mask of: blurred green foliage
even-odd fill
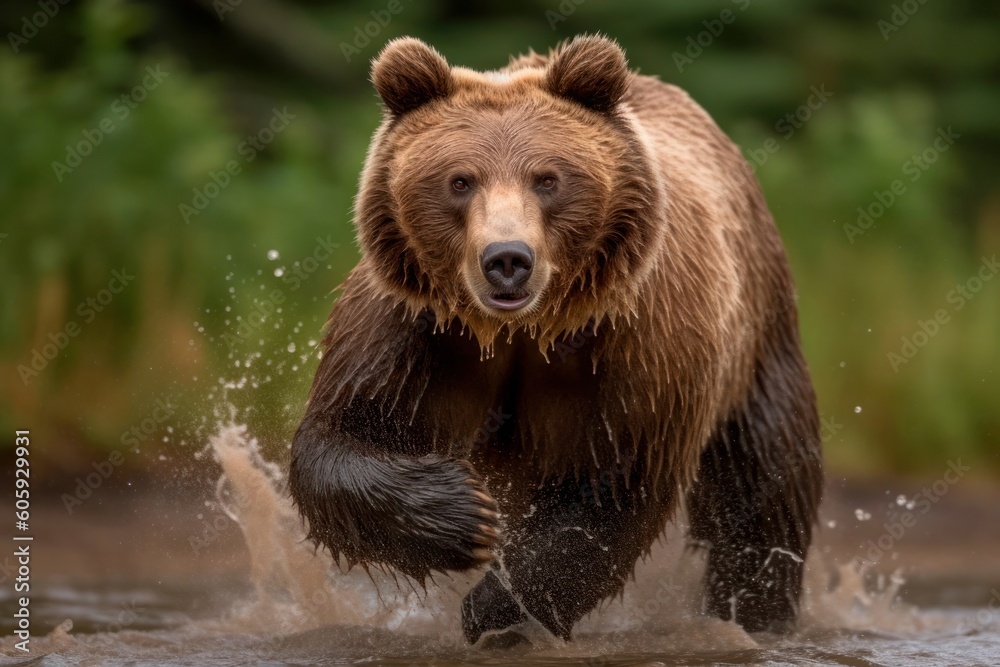
[[[190,434],[169,436],[167,445],[195,445],[224,396],[240,406],[253,431],[276,443],[287,442],[309,389],[317,341],[336,286],[357,259],[350,219],[351,196],[379,110],[367,80],[368,61],[389,38],[410,33],[436,45],[451,62],[485,70],[503,66],[510,54],[547,48],[576,33],[600,31],[619,39],[635,67],[686,88],[742,147],[754,164],[789,250],[798,283],[803,337],[828,427],[827,457],[833,469],[854,473],[939,471],[955,456],[982,472],[998,473],[1000,280],[986,280],[960,310],[948,293],[977,275],[983,258],[1000,252],[1000,188],[996,180],[1000,144],[999,7],[970,1],[885,3],[757,0],[521,1],[472,7],[452,1],[336,3],[82,0],[60,8],[30,39],[20,40],[41,5],[14,1],[0,11],[7,42],[0,51],[0,205],[0,277],[6,286],[0,308],[0,365],[6,377],[0,402],[0,429],[31,427],[45,439],[51,459],[68,471],[87,464],[96,449],[111,448],[165,396],[179,406],[176,426]],[[959,137],[925,169],[914,163],[949,126]],[[897,194],[867,229],[858,228],[859,210],[887,200],[898,178]],[[118,294],[104,293],[115,269],[137,276]],[[914,357],[892,364],[889,354],[904,354],[904,337],[914,345]],[[927,336],[928,323],[944,308],[949,320]],[[276,112],[290,118],[285,128],[267,135]],[[167,74],[150,87],[147,67]]]

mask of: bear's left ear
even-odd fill
[[[575,38],[552,55],[547,74],[547,86],[553,94],[571,99],[593,110],[604,113],[613,111],[627,92],[631,75],[624,53],[617,43],[607,37],[583,35]]]
[[[371,79],[381,99],[392,113],[400,115],[417,108],[436,98],[447,97],[451,92],[453,84],[449,65],[439,53],[419,39],[404,36],[389,42],[372,64]]]

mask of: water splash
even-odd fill
[[[459,591],[448,586],[423,590],[412,582],[375,569],[368,571],[358,567],[346,572],[344,562],[335,564],[327,550],[314,548],[306,539],[304,527],[285,490],[285,478],[281,469],[262,455],[259,445],[243,425],[230,423],[220,427],[218,433],[210,438],[210,451],[223,470],[216,487],[219,506],[241,529],[251,560],[249,576],[255,591],[254,597],[237,605],[223,622],[278,637],[331,625],[352,625],[395,630],[405,625],[417,627],[431,623],[444,609],[437,599]]]
[[[216,489],[221,508],[240,526],[251,558],[250,577],[257,595],[234,609],[229,620],[275,634],[301,632],[332,625],[352,625],[448,638],[447,643],[461,645],[459,614],[461,600],[480,574],[442,576],[425,592],[416,583],[379,570],[367,572],[359,568],[347,572],[333,564],[329,553],[306,542],[304,528],[285,491],[284,470],[264,458],[256,441],[242,424],[228,423],[210,438],[210,450],[223,470]],[[637,567],[632,585],[579,623],[574,635],[596,637],[613,633],[655,633],[675,639],[700,635],[701,630],[716,637],[716,648],[747,648],[758,644],[735,624],[704,617],[701,613],[701,582],[704,571],[704,556],[685,547],[686,522],[682,515],[644,562]],[[896,602],[903,579],[898,573],[873,584],[866,582],[867,568],[854,562],[837,567],[826,566],[815,552],[810,559],[803,602],[803,624],[814,628],[864,630],[881,627],[892,632],[908,626],[912,611]],[[276,629],[274,618],[291,619]]]
[[[214,488],[218,511],[239,526],[249,556],[252,591],[216,617],[165,629],[73,634],[70,620],[33,644],[33,654],[54,654],[57,662],[120,665],[177,663],[234,665],[259,663],[289,664],[367,661],[390,658],[448,665],[496,658],[506,662],[513,654],[486,654],[466,646],[460,628],[461,599],[481,574],[441,576],[425,592],[414,583],[379,570],[343,569],[324,550],[314,551],[285,490],[285,469],[264,456],[256,438],[236,418],[236,409],[229,405],[217,411],[220,421],[208,440],[202,460],[211,459],[222,469]],[[897,574],[879,578],[857,562],[839,566],[829,564],[815,550],[808,560],[800,629],[790,636],[747,635],[738,625],[701,615],[702,553],[685,548],[683,516],[636,570],[634,578],[619,597],[608,601],[578,624],[571,644],[544,643],[517,653],[516,660],[530,664],[634,664],[635,655],[670,662],[704,661],[770,663],[839,661],[849,665],[868,654],[873,641],[896,642],[880,648],[884,661],[898,663],[948,647],[960,657],[984,656],[1000,647],[1000,620],[977,621],[967,633],[958,629],[963,615],[921,611],[897,601],[903,579]],[[984,647],[976,654],[957,653],[970,631]],[[11,637],[0,641],[0,655],[19,658]]]

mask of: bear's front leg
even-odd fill
[[[596,607],[600,601],[619,592],[632,572],[636,562],[663,530],[671,508],[671,501],[639,492],[637,479],[631,480],[630,490],[626,490],[624,474],[615,474],[611,480],[604,474],[600,484],[592,485],[589,479],[550,480],[532,497],[532,509],[524,516],[509,519],[508,541],[502,549],[500,560],[501,573],[490,571],[464,600],[462,611],[463,629],[469,642],[475,644],[485,632],[504,629],[524,620],[525,610],[557,637],[568,640],[575,623]],[[506,577],[511,590],[500,582]]]
[[[358,441],[357,437],[323,424],[322,419],[314,418],[305,420],[294,440],[289,480],[290,491],[303,516],[308,520],[309,538],[328,547],[335,557],[342,553],[349,563],[387,565],[421,581],[433,571],[460,571],[474,568],[492,559],[491,549],[498,537],[497,506],[469,462],[436,455],[404,456]]]

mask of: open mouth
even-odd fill
[[[484,300],[485,304],[489,307],[500,310],[511,311],[517,310],[523,307],[529,303],[531,299],[531,294],[524,290],[519,290],[515,292],[490,294]]]

